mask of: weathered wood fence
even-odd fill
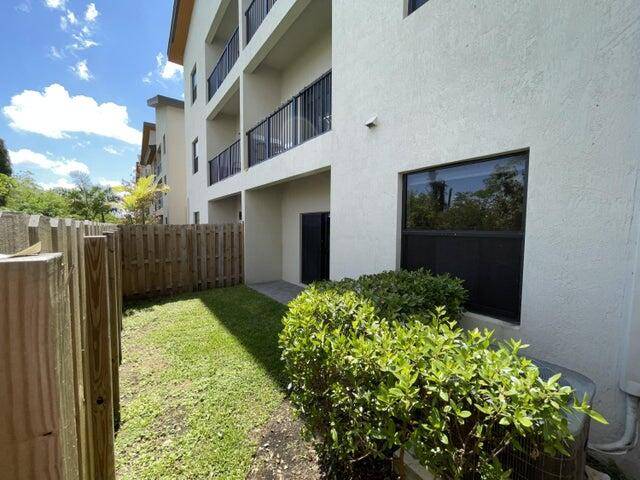
[[[119,416],[118,379],[122,306],[122,287],[121,250],[117,226],[111,225],[0,212],[0,254],[10,255],[40,242],[43,254],[0,259],[0,426],[0,478],[23,479],[115,479],[113,439]]]
[[[234,285],[243,283],[243,223],[218,225],[121,225],[123,278],[123,292],[125,299],[134,298],[153,297]]]
[[[115,480],[114,435],[120,420],[119,367],[121,362],[122,298],[151,297],[235,285],[243,281],[243,225],[143,225],[121,226],[14,213],[0,212],[0,298],[0,479],[25,480],[47,479],[74,480]],[[28,256],[10,256],[40,242],[42,253]]]

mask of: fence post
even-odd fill
[[[105,232],[107,243],[107,249],[109,305],[109,322],[110,330],[112,385],[112,389],[114,424],[114,429],[118,431],[120,424],[119,374],[120,356],[120,333],[118,313],[118,293],[119,295],[117,272],[118,255],[117,254],[117,237],[115,232]]]
[[[87,401],[91,422],[91,436],[90,440],[93,459],[93,478],[103,480],[115,480],[113,394],[112,389],[110,321],[109,308],[109,287],[107,261],[107,241],[105,236],[84,236],[87,313],[87,355],[89,378]]]
[[[53,479],[58,480],[79,479],[76,424],[71,327],[67,319],[67,287],[60,253],[25,257],[0,259],[0,338],[5,340],[0,343],[0,443],[0,466],[2,478],[21,480]]]

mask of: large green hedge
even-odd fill
[[[336,282],[322,282],[314,285],[319,291],[348,292],[354,292],[360,297],[370,300],[377,310],[380,316],[388,319],[397,318],[405,318],[413,314],[424,314],[433,313],[436,307],[440,306],[444,307],[451,319],[458,319],[462,312],[463,304],[467,297],[467,293],[461,280],[447,275],[432,275],[428,270],[420,269],[415,271],[402,270],[398,271],[386,271],[378,274],[364,275],[356,279],[347,278]]]
[[[309,431],[318,441],[318,452],[332,465],[336,478],[350,478],[360,459],[391,459],[394,453],[410,449],[423,464],[442,479],[460,479],[470,472],[477,472],[485,479],[503,478],[505,474],[496,454],[507,446],[517,448],[524,437],[538,444],[540,451],[563,451],[566,440],[570,437],[565,416],[572,393],[568,387],[561,387],[555,378],[545,381],[540,379],[537,367],[520,355],[521,343],[495,344],[489,331],[464,331],[448,318],[444,309],[418,302],[409,293],[410,305],[389,304],[379,295],[372,299],[371,292],[389,291],[388,286],[372,286],[370,278],[340,283],[335,289],[326,284],[309,288],[291,303],[280,339],[286,371],[291,381],[291,400],[305,421]],[[416,304],[433,313],[410,315]],[[583,402],[573,407],[591,414],[587,405]],[[349,291],[347,284],[370,286]],[[397,315],[386,315],[393,310]]]

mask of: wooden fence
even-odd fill
[[[22,479],[115,480],[114,435],[120,420],[119,367],[121,362],[122,298],[150,297],[234,285],[243,282],[243,224],[120,226],[0,211],[0,261],[0,426],[0,478]],[[41,254],[10,256],[38,243],[41,247]]]
[[[122,312],[122,277],[120,236],[115,225],[47,218],[42,216],[0,212],[0,253],[10,255],[40,242],[43,254],[0,259],[0,396],[0,477],[16,479],[115,479],[113,449],[114,430],[119,416],[118,370],[120,362],[120,339]]]
[[[239,284],[243,282],[243,223],[218,225],[137,225],[121,226],[123,279],[123,292],[125,299],[161,296]]]

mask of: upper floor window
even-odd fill
[[[200,223],[200,214],[197,210],[196,212],[193,212],[193,223],[197,225]]]
[[[194,66],[190,76],[191,94],[191,98],[192,104],[196,101],[197,97],[197,66]]]
[[[194,174],[198,172],[198,139],[196,138],[192,143],[192,171]]]
[[[166,136],[167,135],[163,134],[162,147],[163,150],[166,154]]]
[[[407,269],[426,268],[437,274],[447,273],[462,279],[469,294],[466,309],[519,323],[524,239],[524,227],[528,152],[523,152],[411,173],[404,176],[404,222],[402,236],[402,266]]]
[[[428,0],[408,0],[408,14],[410,14],[423,5],[427,3]]]

